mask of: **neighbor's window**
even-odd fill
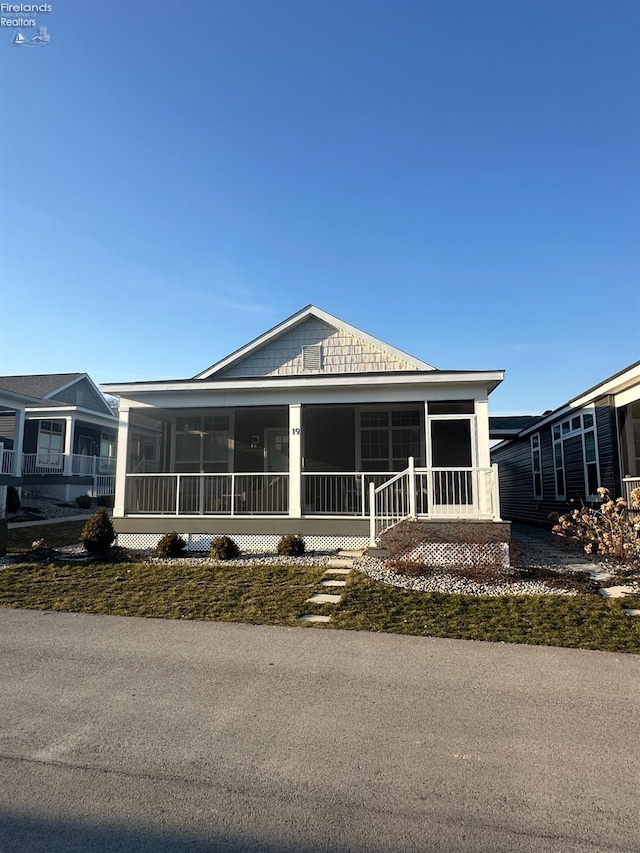
[[[533,471],[533,489],[534,499],[538,500],[542,500],[543,496],[542,467],[541,458],[540,433],[531,436],[532,473]]]

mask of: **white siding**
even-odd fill
[[[364,340],[327,324],[315,318],[310,318],[223,372],[215,378],[258,376],[279,376],[313,374],[334,374],[394,371],[416,371],[415,366]],[[302,348],[315,344],[322,344],[322,369],[318,371],[303,370]]]

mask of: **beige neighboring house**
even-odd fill
[[[1,484],[14,486],[26,494],[40,494],[70,500],[81,494],[104,495],[114,494],[118,418],[105,397],[86,373],[49,374],[0,376],[0,460]]]
[[[272,550],[282,533],[302,533],[309,548],[362,547],[376,540],[382,530],[408,516],[430,521],[493,521],[500,518],[495,472],[490,465],[488,396],[503,379],[502,370],[442,371],[310,305],[190,379],[105,384],[102,390],[121,399],[114,518],[119,543],[131,547],[153,547],[163,533],[175,530],[187,537],[190,550],[207,549],[213,535],[232,535],[244,550]]]

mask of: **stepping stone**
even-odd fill
[[[323,587],[346,587],[346,581],[329,579],[322,581],[320,585]]]
[[[338,553],[338,557],[345,558],[357,558],[363,556],[363,550],[340,550]]]
[[[331,575],[349,575],[353,569],[339,568],[330,568],[325,570],[324,574]]]
[[[603,570],[597,569],[593,570],[593,569],[587,573],[591,579],[597,582],[610,580],[614,576],[613,573]]]
[[[633,617],[637,617],[640,616],[640,609],[624,608],[624,612],[628,615]]]
[[[299,621],[310,623],[325,623],[331,621],[331,617],[324,615],[308,614],[300,617]]]
[[[334,558],[329,560],[327,564],[329,567],[338,568],[352,568],[353,564],[353,561],[349,559],[344,559]]]
[[[308,602],[321,604],[325,603],[330,604],[339,603],[342,597],[338,594],[321,594],[315,594],[306,600]]]
[[[611,587],[598,589],[599,594],[606,598],[622,598],[634,592],[634,588],[630,586],[615,586]]]

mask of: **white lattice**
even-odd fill
[[[369,541],[367,537],[357,536],[304,536],[305,543],[307,552],[318,551],[332,552],[342,549],[356,550],[366,548]],[[278,541],[281,537],[275,534],[235,534],[231,536],[243,553],[276,553]],[[117,535],[117,544],[122,547],[138,550],[151,550],[155,548],[163,534],[122,533]],[[200,553],[209,551],[211,540],[221,534],[182,534],[187,543],[187,550]]]

